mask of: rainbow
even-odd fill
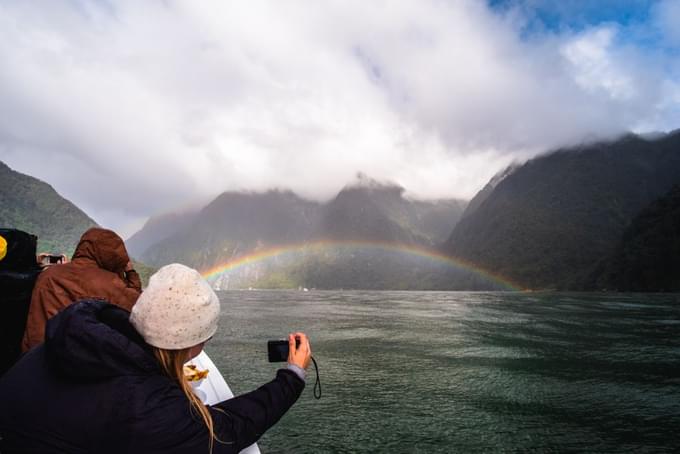
[[[223,263],[206,270],[201,273],[204,278],[210,281],[217,278],[223,274],[232,272],[242,267],[286,254],[297,253],[304,251],[315,250],[319,251],[329,248],[350,248],[373,249],[403,253],[436,261],[447,265],[465,270],[490,281],[508,290],[517,291],[525,290],[522,286],[505,277],[488,271],[466,260],[446,255],[434,250],[418,246],[396,243],[369,241],[348,241],[325,240],[312,242],[290,244],[253,251],[247,254],[235,257]]]

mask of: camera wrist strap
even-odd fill
[[[314,394],[313,394],[316,399],[320,399],[321,395],[321,385],[320,381],[318,368],[317,363],[313,356],[311,356],[311,359],[314,365],[316,374],[316,380],[313,391]]]

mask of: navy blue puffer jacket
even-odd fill
[[[191,411],[188,400],[177,385],[163,374],[149,347],[129,323],[127,311],[100,301],[84,301],[68,307],[48,322],[45,343],[28,352],[0,381],[0,453],[7,454],[17,452],[46,453],[207,453],[209,449],[208,432],[202,420]],[[253,443],[291,407],[303,390],[304,382],[292,372],[284,369],[278,371],[275,379],[254,391],[210,407],[217,437],[224,443],[215,442],[213,453],[234,453]]]

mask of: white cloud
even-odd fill
[[[562,52],[573,68],[573,78],[584,89],[590,91],[604,90],[610,97],[616,100],[629,100],[635,95],[633,82],[626,72],[617,67],[611,56],[611,50],[616,31],[610,27],[603,27],[584,34],[572,40],[563,46]]]
[[[359,171],[377,178],[399,182],[416,196],[471,196],[498,170],[512,161],[558,145],[637,128],[663,129],[678,119],[676,104],[669,101],[679,85],[664,68],[663,56],[646,56],[644,50],[619,44],[615,27],[599,27],[576,34],[547,34],[538,39],[522,39],[516,10],[500,17],[479,1],[285,2],[140,2],[128,0],[107,4],[99,2],[0,3],[0,158],[16,168],[46,180],[99,221],[122,231],[150,214],[230,189],[290,188],[308,197],[329,198]]]

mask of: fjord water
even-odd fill
[[[277,366],[266,362],[266,340],[282,338],[290,331],[303,330],[311,336],[313,352],[319,363],[323,390],[321,401],[313,399],[314,368],[310,365],[308,385],[298,403],[259,442],[263,453],[376,452],[396,453],[425,452],[671,452],[680,449],[680,295],[422,292],[360,292],[233,291],[220,293],[222,304],[221,326],[207,349],[236,394],[246,392],[271,379]]]

